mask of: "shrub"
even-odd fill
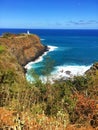
[[[5,38],[7,38],[15,35],[16,34],[8,33],[4,33],[3,36]]]
[[[76,122],[80,124],[85,124],[83,123],[88,122],[89,123],[93,116],[94,115],[96,106],[95,101],[89,98],[84,96],[85,95],[79,94],[74,96],[77,98],[76,106],[72,115],[71,116],[71,121],[72,123],[76,123]]]
[[[3,53],[5,51],[5,47],[1,45],[0,46],[0,53]]]

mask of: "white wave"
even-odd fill
[[[29,69],[28,70],[32,68],[33,65],[39,62],[43,61],[43,57],[45,54],[46,56],[46,53],[44,53],[43,56],[42,56],[38,56],[40,57],[34,61],[28,63],[25,67],[25,69]]]
[[[45,82],[46,84],[47,80],[48,80],[49,81],[48,82],[53,83],[54,83],[55,80],[60,80],[61,79],[65,80],[69,78],[74,78],[72,77],[77,76],[84,75],[84,73],[92,66],[57,66],[56,68],[55,66],[55,71],[53,71],[49,77],[48,78],[48,79],[46,78],[48,77],[41,76],[40,78],[44,84]]]
[[[53,46],[48,46],[49,50],[50,51],[44,52],[45,53],[41,56],[39,56],[39,58],[34,61],[28,63],[25,67],[25,69],[31,69],[34,63],[35,64],[39,62],[43,61],[43,57],[46,55],[48,55],[46,54],[52,51],[53,51],[59,47]]]
[[[30,83],[34,82],[34,79],[31,75],[27,74],[26,75],[27,82],[28,80]]]
[[[77,66],[73,65],[75,66],[69,66],[65,65],[63,66],[59,66],[55,67],[58,73],[59,71],[62,75],[63,74],[67,72],[70,71],[70,74],[73,75],[82,75],[92,66],[88,66],[82,65],[84,66],[80,65],[82,66],[75,65]]]
[[[49,44],[48,49],[49,47],[49,52],[52,51],[56,50],[58,47],[56,46],[50,46]]]

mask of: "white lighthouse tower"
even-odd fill
[[[29,36],[30,33],[28,29],[27,33]]]

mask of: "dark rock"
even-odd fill
[[[65,71],[67,75],[70,75],[71,73],[71,71]]]

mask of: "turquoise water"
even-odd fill
[[[58,74],[58,72],[60,77],[60,75],[70,76],[66,74],[65,71],[71,71],[71,74],[83,74],[93,63],[98,61],[98,30],[51,30],[45,29],[47,30],[35,29],[29,29],[30,33],[34,33],[38,35],[40,37],[41,41],[41,43],[45,45],[50,46],[51,49],[50,50],[48,53],[41,57],[36,61],[27,65],[28,70],[29,69],[32,68],[41,75],[41,71],[44,67],[43,62],[45,62],[45,57],[49,56],[50,57],[55,61],[55,63],[52,73]],[[27,31],[27,29],[1,29],[0,32],[0,34],[4,32],[21,33],[23,33]],[[61,72],[62,70],[62,73],[60,73]]]

